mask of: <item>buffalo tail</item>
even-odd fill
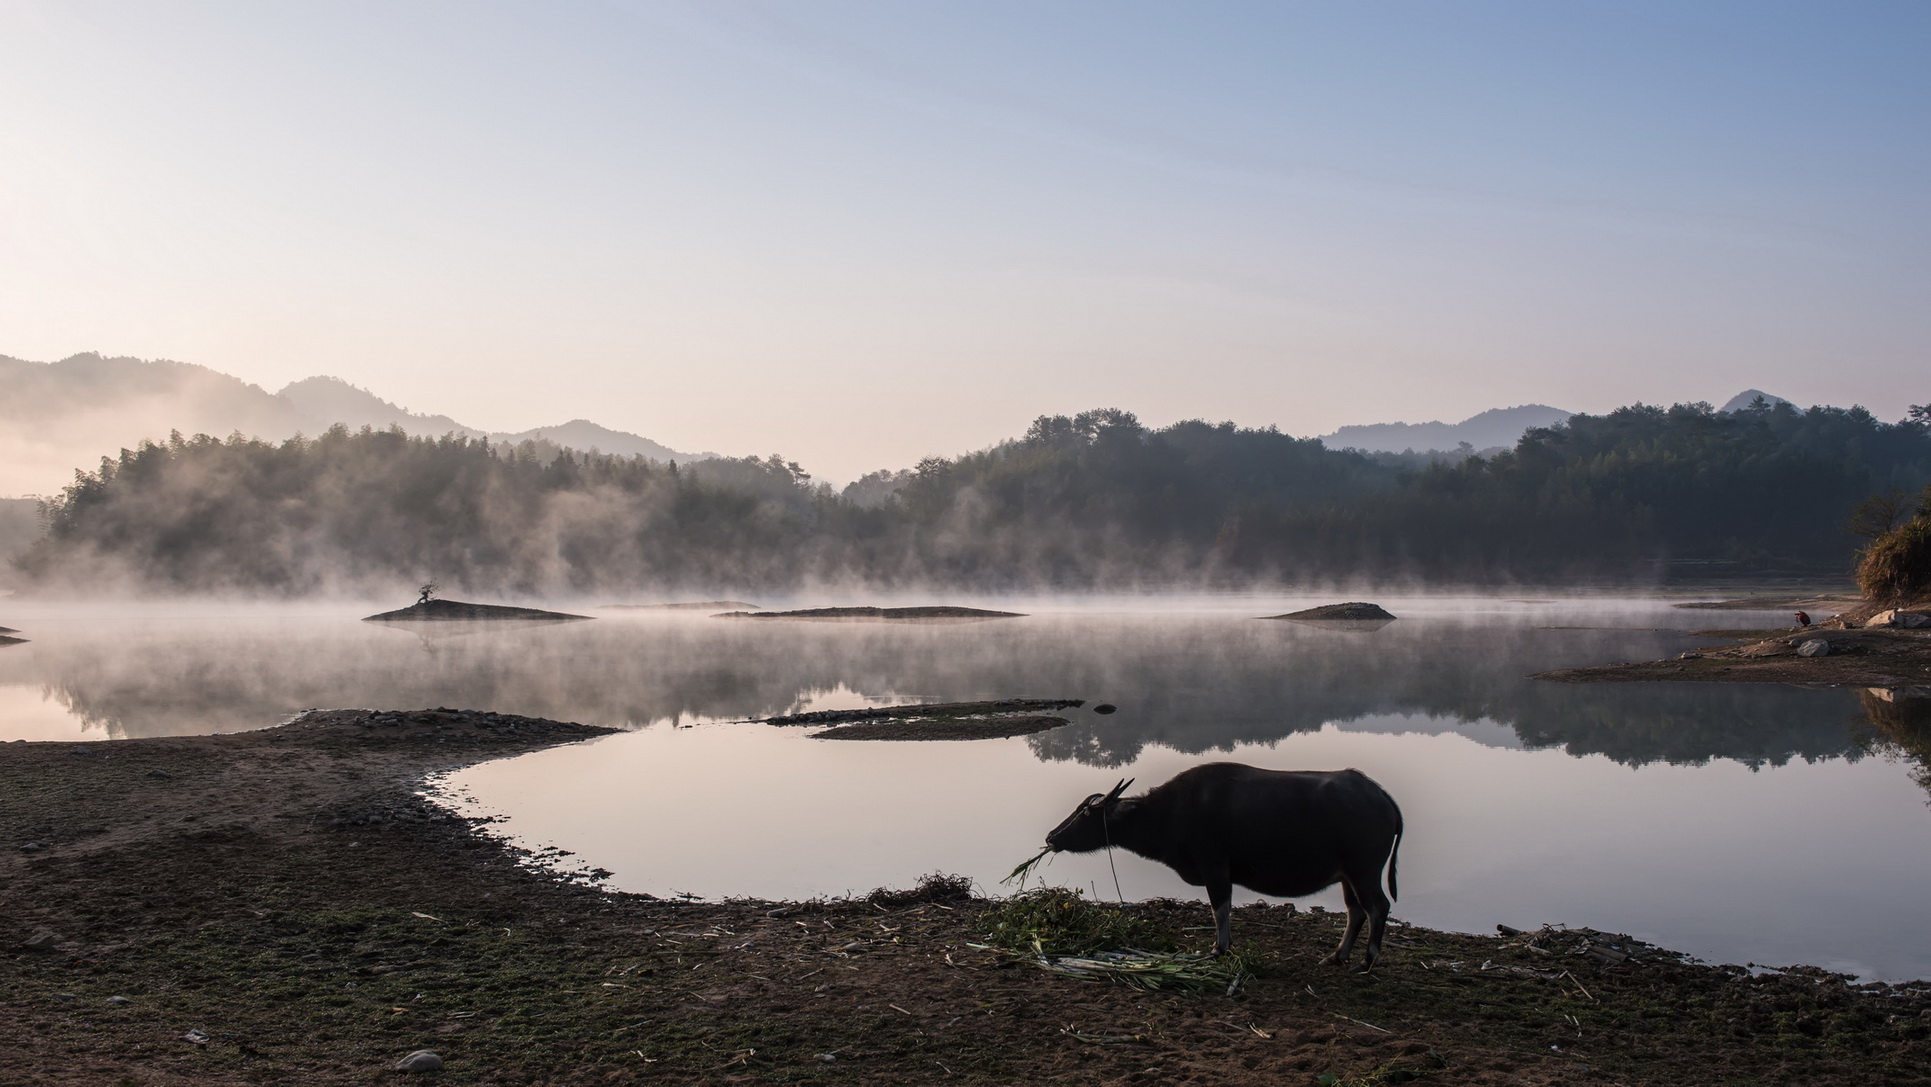
[[[1389,899],[1398,900],[1396,872],[1396,862],[1404,830],[1401,814],[1397,806],[1395,811],[1397,830],[1395,842],[1390,854],[1388,866],[1388,883]]]

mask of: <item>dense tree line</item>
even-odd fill
[[[1906,492],[1931,480],[1931,410],[1889,425],[1860,409],[1758,405],[1721,413],[1707,405],[1635,406],[1529,431],[1514,449],[1491,456],[1432,461],[1419,469],[1273,432],[1190,421],[1151,431],[1123,412],[1040,418],[1024,438],[977,455],[923,464],[899,492],[912,552],[950,573],[997,578],[1008,570],[1032,571],[1053,582],[1348,578],[1469,579],[1594,577],[1651,579],[1675,571],[1848,573],[1860,541],[1845,528],[1854,510],[1874,492]]]
[[[49,533],[18,565],[43,581],[195,591],[244,591],[293,595],[389,588],[418,577],[465,588],[528,593],[594,589],[619,584],[759,583],[785,579],[827,518],[815,509],[829,497],[808,488],[799,467],[775,457],[689,466],[523,445],[506,449],[465,437],[413,438],[397,430],[352,432],[339,426],[314,439],[294,438],[279,444],[243,438],[181,437],[123,452],[69,486],[49,509]]]
[[[1853,512],[1870,494],[1921,488],[1931,475],[1931,410],[1918,407],[1899,424],[1884,424],[1862,408],[1767,406],[1760,401],[1748,409],[1718,413],[1706,404],[1626,407],[1602,416],[1576,416],[1563,426],[1530,430],[1512,451],[1428,469],[1411,478],[1398,497],[1365,507],[1363,541],[1386,561],[1416,540],[1424,549],[1404,554],[1431,571],[1461,567],[1546,573],[1564,569],[1610,573],[1645,564],[1700,564],[1716,572],[1779,570],[1848,573],[1860,542],[1847,528]]]
[[[283,443],[181,436],[126,452],[78,478],[46,511],[50,534],[20,564],[39,580],[298,595],[440,581],[466,590],[535,593],[668,589],[745,592],[845,581],[1013,588],[1155,587],[1323,579],[1655,578],[1665,570],[1848,572],[1859,542],[1844,526],[1873,494],[1913,492],[1931,482],[1931,409],[1890,425],[1859,409],[1758,406],[1725,414],[1702,404],[1627,408],[1529,432],[1514,449],[1485,458],[1406,460],[1337,449],[1268,430],[1189,421],[1154,430],[1117,409],[1039,418],[1024,436],[981,452],[868,476],[838,494],[779,456],[672,464],[541,447],[340,428]]]

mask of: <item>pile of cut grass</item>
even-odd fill
[[[1172,940],[1126,906],[1090,902],[1076,888],[1044,887],[1014,895],[986,914],[991,926],[985,946],[1000,950],[1053,973],[1079,980],[1110,982],[1144,990],[1234,993],[1254,972],[1251,960],[1239,952],[1219,957],[1180,951]]]
[[[1060,887],[1044,887],[1011,896],[986,915],[993,925],[986,938],[991,946],[1023,955],[1082,955],[1132,948],[1172,951],[1174,944],[1147,922],[1122,906],[1089,902],[1079,890]]]
[[[899,909],[926,903],[964,902],[971,899],[973,890],[970,876],[933,872],[921,878],[915,886],[908,889],[876,888],[866,896],[866,901],[881,908]]]

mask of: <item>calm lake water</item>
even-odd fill
[[[1703,643],[1689,627],[1780,625],[1787,614],[1674,610],[1661,600],[1382,599],[1402,620],[1373,633],[1254,619],[1315,602],[1268,598],[1039,606],[1026,619],[950,624],[738,622],[685,614],[611,613],[586,624],[362,624],[359,610],[54,612],[17,605],[0,618],[34,640],[0,651],[0,738],[85,740],[261,728],[307,707],[471,707],[625,727],[620,735],[467,769],[444,784],[466,810],[508,815],[505,832],[614,872],[613,886],[647,893],[794,898],[908,885],[928,871],[968,873],[989,891],[1081,797],[1133,776],[1137,792],[1203,760],[1229,759],[1278,768],[1360,767],[1395,795],[1407,817],[1396,917],[1469,932],[1558,922],[1624,932],[1714,961],[1817,965],[1890,980],[1931,976],[1931,934],[1921,922],[1931,894],[1931,773],[1894,743],[1925,731],[1930,702],[1851,690],[1716,684],[1552,684],[1524,678],[1543,668],[1666,656]],[[966,742],[833,742],[744,720],[806,709],[1018,696],[1116,702],[1113,717],[1073,710],[1071,726],[1028,737]],[[1199,896],[1163,868],[1122,853],[1115,860],[1125,896]],[[1103,855],[1055,858],[1045,877],[1111,898],[1114,878]],[[1308,900],[1339,909],[1334,893]]]

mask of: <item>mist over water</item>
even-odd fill
[[[907,884],[933,869],[971,874],[988,891],[1080,797],[1131,776],[1146,788],[1197,762],[1226,757],[1276,767],[1359,767],[1390,788],[1407,814],[1398,917],[1460,930],[1557,922],[1619,930],[1709,958],[1779,964],[1806,961],[1884,977],[1931,976],[1931,942],[1908,917],[1931,891],[1930,812],[1911,763],[1871,756],[1871,721],[1856,692],[1745,684],[1553,684],[1524,678],[1544,668],[1665,656],[1702,643],[1687,626],[1769,626],[1783,614],[1684,612],[1652,600],[1381,599],[1401,620],[1374,631],[1258,619],[1306,602],[1238,597],[1032,601],[1036,614],[1007,621],[910,624],[721,620],[699,613],[606,612],[590,623],[362,623],[368,608],[13,610],[8,617],[34,640],[0,651],[0,738],[99,739],[257,729],[307,707],[480,708],[622,727],[626,734],[467,769],[447,783],[471,811],[503,813],[521,840],[571,849],[627,890],[789,898]],[[1119,704],[1112,717],[1072,710],[1070,726],[1027,737],[960,743],[838,743],[746,720],[819,707],[998,697],[1071,697]],[[1118,857],[1126,896],[1196,895],[1159,866]],[[1100,856],[1057,858],[1047,878],[1111,895],[1112,870]]]
[[[1131,760],[1149,743],[1195,752],[1316,730],[1328,722],[1409,718],[1433,722],[1419,732],[1473,728],[1497,742],[1601,752],[1629,763],[1733,758],[1755,765],[1854,752],[1844,725],[1858,713],[1846,695],[1746,685],[1558,684],[1525,682],[1532,671],[1619,659],[1650,659],[1706,643],[1683,632],[1713,615],[1639,601],[1517,603],[1493,598],[1431,598],[1388,601],[1405,618],[1381,630],[1357,632],[1255,618],[1286,607],[1279,598],[1224,597],[1181,600],[1094,598],[1078,609],[1058,601],[1023,619],[964,623],[836,623],[724,620],[698,614],[602,611],[594,622],[365,623],[363,607],[132,609],[18,614],[33,641],[0,654],[0,686],[33,688],[69,713],[75,739],[194,734],[257,728],[309,707],[480,708],[620,727],[773,716],[841,691],[875,702],[1064,696],[1116,702],[1122,712],[1028,739],[1040,756],[1108,767]],[[1774,621],[1751,613],[1725,613],[1734,625]]]

